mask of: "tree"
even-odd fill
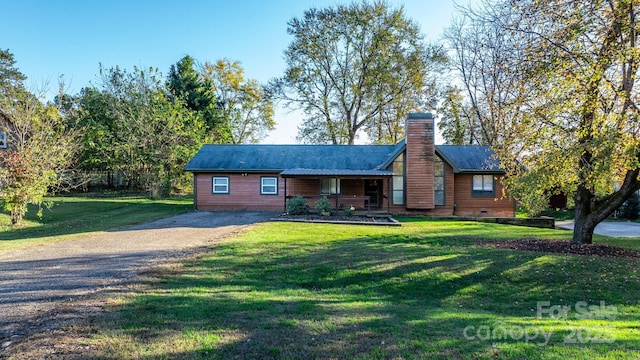
[[[77,150],[77,132],[67,126],[65,119],[59,113],[57,108],[51,104],[45,105],[34,95],[24,90],[20,90],[2,98],[0,109],[8,118],[7,140],[8,148],[0,153],[0,192],[5,209],[10,211],[12,224],[19,224],[27,211],[27,204],[41,205],[48,189],[60,182],[60,173],[72,164]]]
[[[76,132],[70,129],[56,107],[51,104],[44,105],[38,96],[32,94],[24,88],[23,82],[26,78],[15,66],[13,55],[8,51],[0,50],[0,131],[7,135],[7,148],[0,151],[0,197],[5,209],[10,211],[12,224],[19,224],[26,212],[28,204],[41,205],[49,188],[60,182],[59,174],[73,162],[76,149]]]
[[[541,189],[555,189],[573,195],[575,204],[575,226],[572,242],[577,243],[591,243],[594,228],[640,188],[640,122],[637,87],[635,83],[640,59],[638,19],[640,8],[636,2],[624,0],[597,0],[585,2],[570,2],[557,0],[487,1],[483,10],[474,14],[475,18],[494,25],[500,38],[507,41],[506,50],[519,56],[511,56],[498,70],[507,78],[520,79],[514,86],[520,90],[515,101],[490,98],[485,101],[516,110],[520,116],[503,118],[500,124],[500,141],[494,147],[508,171],[507,186],[524,191],[537,191]]]
[[[117,155],[117,150],[116,133],[118,129],[115,116],[111,113],[110,108],[117,100],[112,94],[90,87],[82,89],[78,95],[78,126],[83,129],[82,142],[82,148],[80,162],[80,168],[91,171],[94,170],[114,172],[118,170],[119,160]]]
[[[88,168],[116,171],[122,174],[130,188],[149,190],[154,197],[168,194],[173,188],[185,181],[182,168],[201,146],[205,139],[206,127],[204,120],[199,112],[189,110],[181,100],[169,98],[162,78],[157,69],[140,70],[136,68],[130,73],[117,67],[100,70],[102,83],[100,89],[87,88],[83,90],[80,102],[79,123],[85,130],[84,166]]]
[[[202,77],[209,86],[211,91],[217,99],[217,106],[221,116],[226,122],[226,126],[229,130],[230,134],[229,142],[234,144],[247,143],[256,143],[265,137],[267,132],[275,128],[275,123],[273,119],[273,102],[256,80],[244,78],[243,70],[238,62],[226,59],[218,61],[214,64],[206,62],[202,70]]]
[[[515,38],[508,36],[504,29],[498,24],[463,8],[459,8],[464,17],[455,20],[444,34],[444,40],[451,56],[449,63],[454,75],[454,83],[462,85],[460,89],[454,86],[447,89],[443,103],[439,125],[445,137],[453,136],[463,144],[497,145],[503,135],[504,128],[502,124],[510,118],[519,117],[519,107],[510,105],[517,103],[523,89],[521,75],[510,71],[514,59],[522,55],[513,42]]]
[[[385,2],[379,1],[372,4],[366,2],[321,9],[313,8],[305,12],[302,18],[295,18],[288,22],[288,33],[295,38],[285,51],[286,71],[284,77],[272,81],[272,89],[287,105],[303,110],[305,117],[299,129],[298,139],[310,143],[352,144],[364,132],[368,132],[374,142],[390,142],[398,138],[398,125],[409,112],[424,109],[433,81],[429,79],[430,70],[443,61],[442,53],[436,48],[424,45],[418,25],[407,18],[402,8],[392,9]]]
[[[444,92],[444,97],[439,112],[440,117],[438,122],[438,126],[441,132],[443,138],[447,144],[456,145],[468,145],[479,144],[486,145],[486,142],[479,140],[477,128],[478,123],[472,111],[464,102],[465,98],[460,89],[454,86],[447,86]]]
[[[9,99],[15,97],[17,93],[24,90],[23,82],[26,78],[15,65],[15,60],[13,54],[7,50],[0,49],[0,100],[4,103],[10,103]],[[4,107],[0,107],[0,125],[4,125],[2,122],[8,123],[9,119],[9,114],[10,108]]]
[[[199,113],[204,120],[210,137],[210,142],[228,142],[229,133],[229,129],[225,127],[225,122],[223,117],[219,114],[216,97],[212,91],[210,82],[206,79],[201,77],[195,67],[195,61],[191,56],[187,55],[174,65],[171,65],[167,80],[167,88],[174,98],[183,102],[188,109]]]

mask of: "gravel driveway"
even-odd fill
[[[7,348],[29,336],[39,324],[52,319],[60,320],[60,307],[66,307],[75,300],[106,288],[120,285],[126,282],[142,269],[178,256],[185,255],[216,240],[229,235],[251,224],[264,221],[276,214],[271,212],[214,212],[201,211],[184,214],[110,232],[87,236],[67,241],[21,250],[0,252],[0,357],[2,357],[2,349]],[[65,317],[75,316],[67,311]]]

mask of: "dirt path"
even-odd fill
[[[40,327],[82,314],[80,310],[72,311],[74,301],[107,288],[124,284],[146,267],[192,253],[198,248],[208,245],[213,241],[229,235],[251,224],[266,220],[276,214],[265,212],[192,212],[124,229],[28,249],[0,253],[0,357],[14,345],[31,335]]]

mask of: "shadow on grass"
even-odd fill
[[[510,336],[497,339],[484,339],[476,332],[464,329],[485,327],[496,329],[498,323],[518,329],[529,323],[540,331],[554,319],[536,319],[537,301],[549,301],[551,305],[572,305],[580,301],[596,304],[601,300],[622,306],[618,318],[629,325],[640,321],[636,294],[640,292],[640,280],[629,278],[626,268],[635,260],[558,256],[474,247],[469,239],[441,235],[429,239],[397,236],[358,238],[319,245],[289,244],[285,247],[234,243],[217,246],[209,256],[187,266],[183,271],[165,274],[149,283],[150,290],[122,306],[119,312],[109,314],[100,332],[107,335],[100,340],[111,353],[96,356],[102,358],[132,357],[149,359],[172,358],[226,359],[230,358],[291,359],[327,358],[385,359],[390,358],[489,358],[528,359],[558,357],[599,358],[611,351],[635,351],[629,358],[638,356],[638,344],[621,338],[612,344],[583,344],[564,346],[568,327],[549,328],[551,346],[541,347],[542,337],[528,341]],[[135,348],[134,353],[118,353],[121,348]],[[134,344],[117,344],[127,338]],[[633,311],[625,312],[623,306],[632,307]]]

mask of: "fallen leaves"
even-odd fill
[[[483,242],[486,244],[491,244],[497,248],[501,248],[518,250],[543,252],[569,254],[590,256],[615,257],[640,258],[640,251],[600,244],[575,244],[568,241],[554,241],[531,238],[529,239],[522,239],[514,240]]]

